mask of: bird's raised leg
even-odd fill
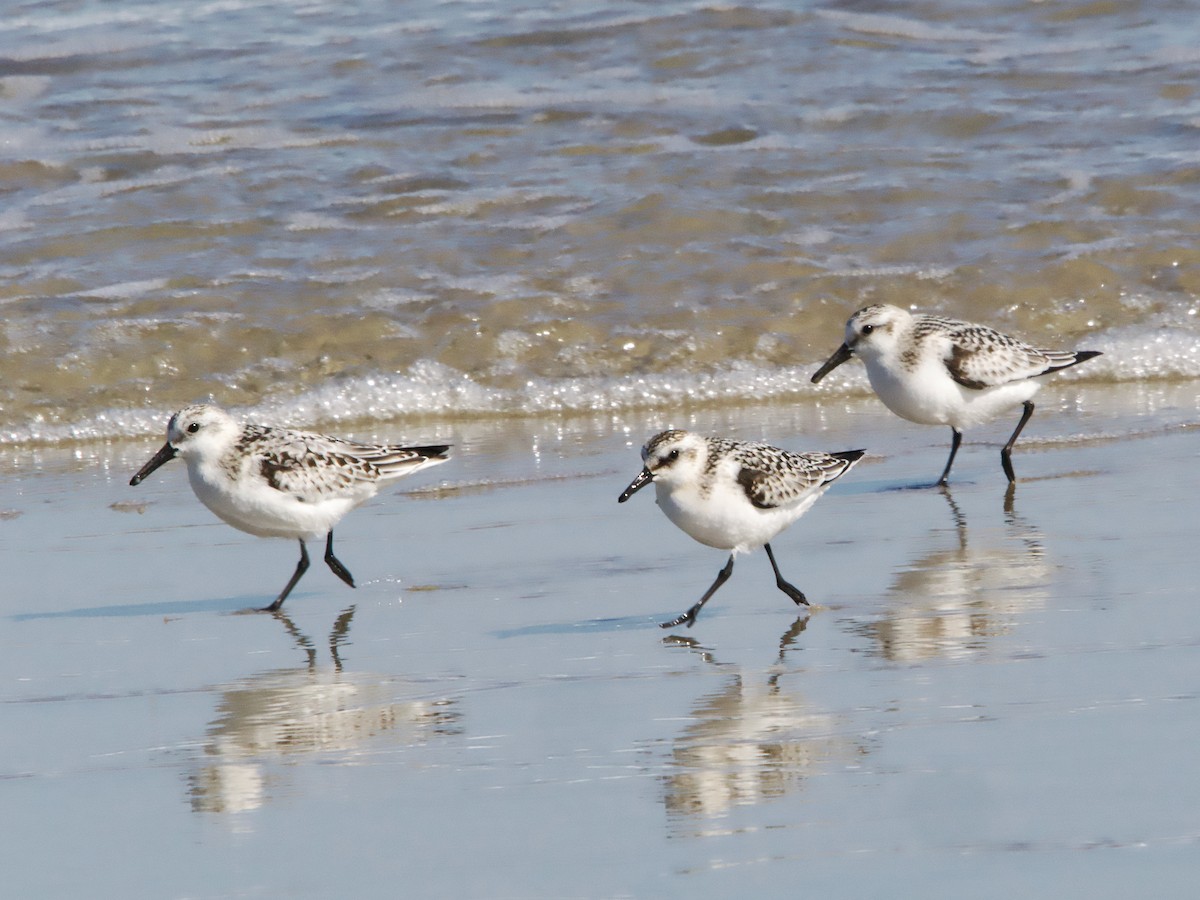
[[[709,599],[728,579],[732,573],[734,564],[734,557],[732,553],[726,564],[718,574],[715,580],[699,601],[683,614],[668,622],[660,623],[661,628],[671,628],[686,623],[689,628],[693,626],[697,615],[702,607]]]
[[[1030,401],[1025,401],[1023,405],[1023,413],[1016,428],[1005,446],[1001,450],[1002,466],[1010,484],[1016,481],[1011,461],[1011,451],[1019,435],[1034,412],[1034,404]]]
[[[345,567],[333,554],[333,534],[331,529],[327,536],[327,542],[324,560],[332,571],[344,582],[351,587],[356,587],[351,573]]]
[[[766,551],[776,577],[777,587],[793,600],[798,605],[809,605],[805,595],[797,588],[785,580],[781,574],[773,553],[769,543],[764,545]]]

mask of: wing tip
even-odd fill
[[[408,448],[404,448],[410,450],[416,453],[423,458],[431,460],[438,460],[442,461],[450,459],[448,452],[454,445],[430,445]]]
[[[1042,374],[1047,374],[1059,371],[1087,361],[1096,357],[1102,355],[1102,351],[1088,351],[1073,351],[1066,354],[1068,361],[1048,367]]]
[[[868,451],[865,449],[834,452],[828,455],[844,461],[851,465],[858,462]]]

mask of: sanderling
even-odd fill
[[[135,487],[156,469],[178,455],[187,463],[190,485],[203,504],[228,524],[256,536],[294,538],[300,541],[301,556],[292,578],[266,611],[277,611],[310,564],[304,541],[326,535],[325,562],[342,581],[354,588],[353,576],[333,554],[333,526],[347,513],[374,496],[382,484],[447,460],[448,445],[408,447],[363,444],[326,436],[266,426],[237,423],[229,414],[214,405],[195,405],[180,410],[169,419],[166,443],[129,481]]]
[[[666,430],[653,437],[642,449],[643,469],[617,499],[622,503],[648,483],[655,483],[658,504],[673,524],[704,545],[731,551],[729,560],[700,600],[678,618],[661,624],[664,629],[686,623],[690,628],[703,605],[732,574],[735,555],[763,545],[775,573],[777,586],[797,604],[809,604],[803,593],[782,578],[769,541],[806,512],[834,481],[847,471],[865,454],[865,449],[835,453],[792,453],[766,444],[707,437],[680,430]]]
[[[1016,482],[1011,462],[1012,447],[1035,409],[1031,399],[1041,386],[1041,377],[1100,355],[1098,351],[1066,351],[1039,349],[989,327],[933,315],[915,314],[891,305],[872,305],[859,310],[847,321],[845,341],[811,378],[814,384],[855,354],[864,361],[872,388],[891,412],[916,423],[950,425],[953,434],[949,458],[937,484],[944,487],[962,439],[962,428],[982,423],[1018,404],[1023,404],[1023,415],[1001,453],[1002,467],[1010,483]]]

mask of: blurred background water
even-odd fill
[[[847,313],[869,301],[910,305],[990,322],[1039,343],[1105,350],[1106,356],[1061,377],[1105,381],[1200,378],[1200,199],[1200,21],[1191,2],[754,3],[598,2],[96,2],[7,3],[0,37],[0,442],[11,445],[162,432],[165,412],[203,397],[287,423],[623,409],[769,397],[809,397],[811,368],[837,345]],[[862,392],[862,371],[848,366],[820,392]]]

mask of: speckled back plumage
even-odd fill
[[[944,360],[951,377],[964,387],[982,389],[1038,376],[1072,365],[1081,360],[1078,352],[1036,348],[1028,343],[987,326],[934,315],[914,315],[911,333],[915,353],[925,341],[941,338],[948,342],[948,354]]]
[[[834,454],[819,452],[794,453],[761,443],[744,443],[736,448],[736,458],[742,465],[738,479],[753,506],[764,509],[782,506],[797,499],[815,487],[831,483],[843,475],[865,452],[860,450]]]
[[[346,493],[359,485],[386,481],[403,476],[432,461],[444,459],[449,445],[414,447],[363,444],[339,438],[269,426],[249,424],[243,427],[240,437],[221,463],[234,478],[243,472],[260,474],[271,487],[310,502]]]

